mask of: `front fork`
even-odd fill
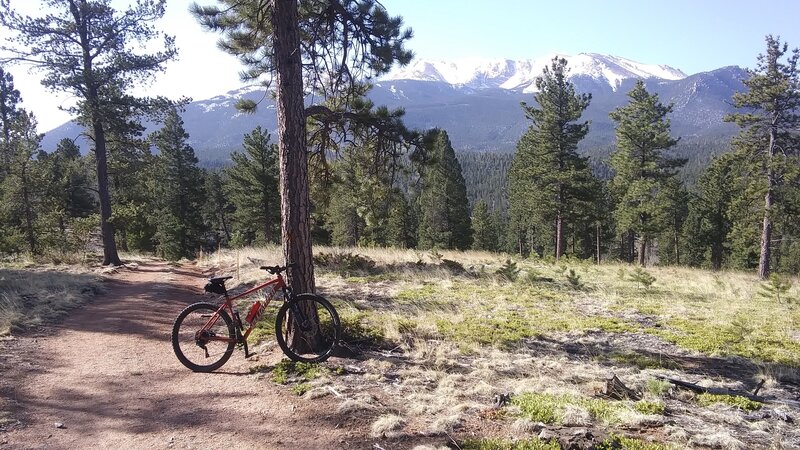
[[[290,310],[294,319],[294,324],[300,328],[300,330],[306,333],[311,331],[312,325],[308,319],[308,316],[304,310],[300,307],[299,302],[295,300],[290,302],[289,305]]]

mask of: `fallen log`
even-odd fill
[[[800,401],[775,398],[756,395],[743,391],[731,389],[710,387],[706,387],[693,383],[668,377],[657,375],[656,377],[663,380],[680,387],[700,393],[706,393],[719,395],[740,396],[761,403],[783,405],[800,410]]]

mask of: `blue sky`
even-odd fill
[[[542,57],[555,53],[572,54],[587,52],[616,55],[644,63],[669,65],[690,74],[730,65],[754,68],[757,56],[764,48],[764,35],[769,34],[779,35],[792,46],[800,46],[800,0],[747,1],[741,0],[663,0],[657,1],[635,0],[548,0],[380,0],[391,15],[401,15],[416,35],[408,44],[418,58],[448,60],[480,58],[499,58],[522,59]],[[178,61],[170,63],[154,83],[138,92],[174,97],[187,96],[198,101],[240,87],[238,76],[241,67],[236,59],[215,49],[217,36],[203,31],[187,11],[192,0],[167,0],[167,16],[157,25],[176,38],[180,53]],[[41,131],[46,131],[68,120],[70,116],[57,110],[58,105],[69,106],[75,99],[46,92],[38,82],[38,77],[23,67],[11,67],[11,72],[23,97],[23,106],[37,114]],[[38,15],[39,2],[34,0],[11,0],[12,7],[28,14]],[[114,7],[124,7],[130,0],[112,0]],[[214,0],[196,0],[201,4],[214,4]],[[0,40],[6,36],[0,29]]]
[[[380,0],[391,15],[400,15],[416,35],[409,45],[419,57],[427,59],[454,59],[470,57],[508,58],[513,59],[534,58],[556,52],[567,54],[590,52],[615,55],[645,63],[670,65],[691,74],[730,65],[755,67],[757,54],[764,50],[764,36],[768,34],[779,35],[792,46],[800,46],[800,1],[792,0],[764,1],[724,0],[610,0],[606,1],[572,0],[550,1],[500,0]]]

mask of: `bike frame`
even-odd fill
[[[254,287],[244,292],[231,297],[226,293],[224,302],[216,312],[211,316],[206,324],[197,332],[198,334],[211,328],[220,317],[220,312],[227,309],[236,327],[241,327],[241,320],[233,306],[234,301],[271,286],[273,286],[268,292],[265,297],[265,301],[261,308],[267,308],[273,299],[274,295],[279,289],[283,291],[285,301],[289,301],[289,294],[287,291],[287,286],[282,276],[279,272],[276,278],[260,285]],[[221,341],[225,342],[238,341],[238,339],[232,339],[228,337],[220,336],[208,336],[207,340]],[[259,320],[250,324],[241,336],[241,341],[245,341]],[[240,328],[237,328],[237,336],[239,333]]]

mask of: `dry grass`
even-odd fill
[[[521,272],[515,282],[495,274],[509,256],[478,252],[441,251],[436,253],[394,249],[315,247],[315,254],[345,255],[347,260],[365,266],[346,269],[316,265],[318,290],[335,303],[353,346],[403,358],[372,358],[360,364],[365,372],[358,377],[359,388],[344,392],[340,412],[361,412],[377,417],[373,430],[375,436],[391,435],[401,428],[416,429],[431,435],[456,432],[467,421],[487,411],[497,393],[543,393],[543,399],[558,399],[557,422],[571,425],[633,428],[666,427],[661,411],[667,411],[676,424],[660,436],[677,446],[698,445],[695,436],[712,436],[702,444],[730,448],[751,444],[752,426],[742,425],[742,412],[735,408],[703,411],[692,396],[654,382],[654,374],[666,374],[685,379],[681,358],[738,357],[761,368],[750,377],[767,379],[766,389],[779,394],[784,382],[796,375],[800,360],[800,308],[788,302],[779,303],[755,295],[761,283],[751,274],[739,272],[715,272],[673,267],[646,269],[656,280],[648,289],[631,279],[633,266],[569,261],[556,265],[534,260],[514,260]],[[274,264],[283,261],[279,247],[251,248],[209,255],[200,263],[221,273],[237,275],[244,285],[263,279],[264,274],[246,260],[248,256]],[[645,392],[647,404],[630,401],[605,404],[596,399],[611,371],[635,389]],[[523,436],[540,427],[515,406],[505,407],[507,432]],[[696,369],[691,379],[725,387],[745,388],[756,379],[698,378]],[[771,426],[774,442],[792,442],[800,437],[800,431]],[[397,401],[375,403],[362,393],[371,389]],[[800,299],[797,280],[787,296]],[[455,270],[442,260],[458,262],[465,271]],[[569,282],[570,270],[581,278],[578,285]]]
[[[20,267],[16,264],[0,266],[0,335],[5,335],[14,331],[61,319],[72,309],[90,300],[99,290],[98,278],[90,269],[82,266],[67,266],[45,265]]]

